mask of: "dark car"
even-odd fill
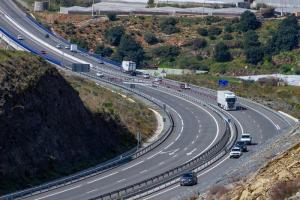
[[[184,173],[180,178],[180,185],[183,186],[191,186],[196,185],[198,181],[197,180],[197,174],[194,172],[187,172],[189,173]]]
[[[41,50],[41,54],[46,54],[46,51],[45,50]]]
[[[240,148],[243,152],[247,152],[248,151],[247,148],[247,143],[244,141],[237,141],[235,145],[235,146]]]

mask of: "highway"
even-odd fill
[[[168,170],[187,162],[203,153],[219,141],[224,133],[225,127],[223,119],[218,114],[208,107],[196,102],[198,100],[216,105],[215,92],[207,89],[193,86],[190,91],[185,91],[177,92],[176,87],[177,83],[170,80],[164,80],[164,84],[156,88],[146,85],[136,85],[136,90],[157,99],[166,104],[174,121],[174,128],[172,134],[160,145],[156,148],[142,156],[129,162],[94,176],[48,191],[35,195],[24,198],[37,200],[44,199],[68,199],[72,200],[81,199],[89,199],[98,195],[110,192],[155,176]],[[63,43],[60,39],[52,36],[45,38],[46,31],[39,27],[26,17],[26,15],[10,1],[0,0],[0,27],[16,38],[20,33],[24,38],[22,43],[37,52],[43,50],[47,52],[46,56],[51,59],[55,59],[60,61],[67,66],[74,62],[81,61],[91,63],[94,67],[89,74],[94,75],[98,71],[104,72],[105,76],[122,80],[132,80],[132,77],[122,73],[114,66],[101,64],[96,60],[83,54],[76,53],[72,53],[68,50],[54,48],[58,44]],[[255,150],[258,145],[291,126],[295,123],[292,119],[284,117],[277,112],[267,109],[260,105],[244,99],[239,99],[240,104],[246,110],[226,112],[228,111],[222,111],[226,116],[231,118],[236,125],[238,129],[239,134],[246,132],[250,133],[257,144],[250,147],[250,151],[242,156],[248,156]],[[228,159],[227,155],[197,175],[199,179],[199,185],[191,188],[204,189],[207,183],[212,182],[225,173],[224,168],[229,169],[238,164],[238,160]],[[176,184],[142,198],[145,199],[170,199],[177,196],[185,192],[187,189]]]

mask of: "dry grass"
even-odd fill
[[[75,90],[79,92],[80,97],[88,109],[94,113],[106,113],[115,120],[119,120],[122,124],[128,128],[131,133],[135,135],[137,132],[141,132],[143,139],[149,138],[153,134],[156,127],[156,119],[154,113],[150,110],[141,102],[131,97],[125,98],[121,95],[108,89],[98,86],[92,82],[79,77],[69,76],[65,76],[68,82],[73,86]]]
[[[270,196],[271,200],[281,200],[290,197],[295,194],[295,193],[299,191],[300,187],[300,177],[297,178],[297,179],[289,181],[281,181],[276,183],[270,190]]]

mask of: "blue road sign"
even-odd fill
[[[229,82],[228,80],[219,80],[219,86],[225,87],[228,86]]]

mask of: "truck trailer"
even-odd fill
[[[225,110],[236,110],[236,96],[233,92],[225,90],[226,91],[217,91],[217,102],[218,106],[224,109]]]
[[[131,61],[122,61],[122,71],[125,72],[135,72],[136,70],[136,63]]]
[[[70,51],[73,52],[77,52],[78,51],[78,47],[77,44],[71,44],[70,47]]]
[[[90,64],[80,63],[73,63],[72,66],[72,71],[77,72],[89,72],[90,70]]]

